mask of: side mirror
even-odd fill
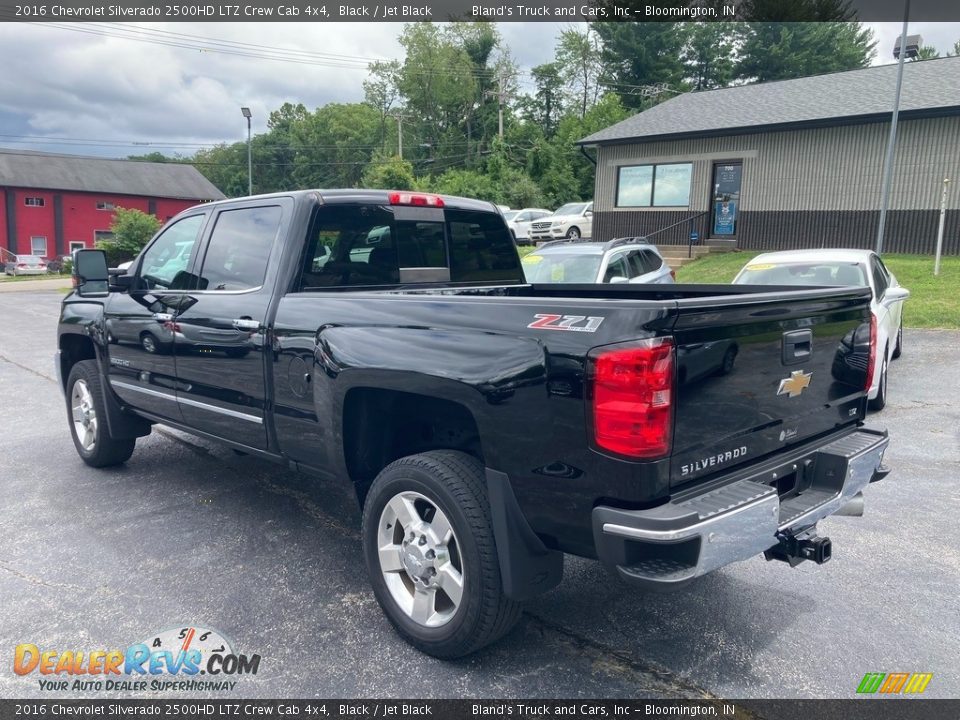
[[[891,287],[887,289],[883,296],[882,301],[885,304],[890,304],[907,299],[910,294],[909,290],[900,286],[896,287]]]
[[[619,276],[612,276],[609,281],[610,285],[611,284],[629,283],[629,279],[625,277]]]
[[[72,281],[78,295],[84,297],[101,297],[107,295],[109,291],[109,271],[105,252],[101,250],[82,249],[75,252],[72,273]]]
[[[593,213],[593,211],[592,210],[588,210],[584,212],[584,217],[592,217]]]

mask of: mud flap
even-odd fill
[[[548,549],[530,527],[517,502],[507,475],[487,468],[486,473],[488,495],[504,593],[510,598],[516,600],[530,599],[555,587],[561,582],[563,573],[563,553]]]

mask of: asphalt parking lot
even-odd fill
[[[529,605],[513,635],[469,659],[446,664],[420,654],[398,639],[379,610],[365,577],[352,499],[341,490],[172,431],[156,429],[123,468],[97,471],[84,465],[74,451],[52,365],[60,292],[19,291],[0,294],[0,376],[3,461],[0,465],[0,697],[78,697],[75,693],[43,692],[35,678],[15,676],[11,661],[15,644],[29,642],[50,650],[122,648],[168,628],[191,625],[215,628],[234,640],[234,649],[263,656],[258,675],[240,679],[235,697],[504,697],[508,698],[769,697],[851,697],[865,672],[933,672],[926,697],[958,697],[957,650],[960,645],[960,554],[957,544],[960,413],[954,399],[959,368],[960,331],[906,331],[903,357],[891,368],[888,408],[870,421],[891,431],[887,462],[895,472],[867,492],[865,517],[828,519],[820,527],[834,542],[834,560],[823,566],[790,567],[758,558],[716,572],[680,594],[651,594],[620,584],[596,564],[568,557],[563,585]]]

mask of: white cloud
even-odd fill
[[[329,102],[361,101],[366,59],[400,59],[404,54],[397,38],[404,27],[398,23],[164,23],[121,26],[107,23],[76,23],[74,31],[36,24],[0,23],[0,129],[0,133],[50,137],[124,140],[158,144],[156,149],[173,152],[161,144],[230,142],[245,139],[246,126],[238,108],[245,105],[252,109],[254,132],[265,132],[268,114],[285,102],[302,103],[311,109]],[[551,59],[559,24],[512,24],[499,26],[506,44],[521,67],[528,68]],[[299,52],[300,63],[219,53],[211,41],[207,49],[191,49],[141,42],[117,36],[136,27],[162,31],[162,42],[205,46],[202,41],[180,35],[247,44],[233,49],[258,55]],[[34,142],[18,143],[0,136],[0,145],[55,151],[119,155],[150,151],[149,146],[116,148]],[[340,67],[312,64],[317,58],[306,53],[344,56]],[[188,144],[180,152],[191,152]]]

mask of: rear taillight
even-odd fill
[[[655,338],[647,340],[599,348],[588,355],[588,373],[594,443],[599,448],[632,458],[657,458],[668,454],[671,448],[674,374],[673,345],[671,338]]]
[[[27,264],[23,263],[18,263],[17,266],[19,268],[27,268],[28,266]]]
[[[444,207],[444,201],[440,196],[431,194],[400,192],[395,192],[389,194],[389,201],[391,205],[405,205],[442,208]]]
[[[868,393],[871,388],[873,381],[877,356],[877,323],[875,314],[871,313],[870,324],[870,335],[869,358],[866,375],[865,389]]]
[[[676,278],[676,271],[671,269],[669,273],[671,277],[675,280]]]

